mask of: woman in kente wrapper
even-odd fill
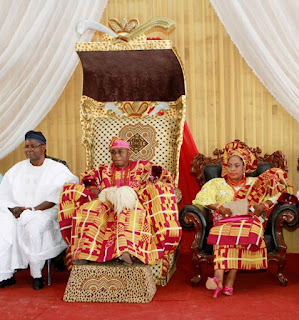
[[[258,162],[256,157],[247,146],[242,143],[235,141],[226,145],[223,156],[222,163],[222,178],[216,178],[209,181],[203,186],[193,202],[194,206],[203,206],[212,210],[214,226],[211,229],[208,238],[208,243],[213,244],[214,266],[214,277],[208,277],[206,284],[206,288],[210,290],[214,290],[213,297],[216,298],[221,291],[226,295],[232,295],[234,282],[235,282],[238,270],[255,270],[267,268],[267,251],[265,241],[263,236],[264,232],[263,225],[277,200],[283,192],[293,193],[292,187],[289,182],[285,171],[277,168],[273,168],[266,171],[257,177],[249,177],[248,175],[256,170]],[[234,215],[231,209],[225,206],[228,203],[242,199],[247,199],[248,203],[248,214],[242,215]],[[224,278],[225,271],[228,271],[225,283]]]

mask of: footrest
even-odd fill
[[[136,262],[131,266],[124,265],[122,262],[115,261],[98,264],[90,263],[92,264],[76,265],[73,266],[71,272],[64,294],[63,300],[67,302],[117,302],[140,303],[146,303],[151,301],[156,291],[156,287],[150,266]]]

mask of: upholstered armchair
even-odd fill
[[[266,229],[264,234],[268,253],[267,260],[276,262],[277,266],[277,270],[276,274],[281,286],[286,286],[288,282],[287,278],[284,276],[283,271],[286,264],[286,257],[287,247],[284,239],[283,232],[284,227],[292,229],[297,225],[299,220],[298,207],[295,196],[285,200],[284,203],[277,203],[274,208],[268,220]],[[201,266],[203,262],[211,264],[213,263],[212,245],[207,245],[207,239],[209,231],[213,224],[211,211],[203,207],[201,208],[191,205],[187,205],[182,208],[180,212],[180,221],[183,227],[194,229],[194,239],[191,246],[192,262],[195,269],[196,275],[191,279],[192,285],[197,285],[201,280],[203,276]],[[212,178],[221,177],[221,157],[223,150],[216,149],[214,152],[214,158],[205,156],[199,153],[193,158],[191,172],[195,175],[200,187],[206,182]],[[262,151],[258,148],[250,148],[256,155],[259,161],[257,170],[250,175],[257,176],[266,170],[272,167],[277,167],[287,171],[287,161],[281,151],[277,151],[269,155],[265,153],[264,158],[260,155]]]

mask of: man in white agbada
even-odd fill
[[[30,273],[33,279],[32,287],[36,290],[44,288],[44,282],[41,272],[46,260],[55,257],[64,250],[67,246],[61,236],[58,222],[57,207],[59,200],[59,196],[62,186],[67,182],[78,183],[78,178],[72,174],[66,166],[53,160],[46,158],[46,140],[41,132],[30,131],[25,134],[25,145],[24,149],[28,159],[20,162],[13,166],[4,176],[0,186],[0,288],[17,283],[14,276],[14,270],[30,267]]]

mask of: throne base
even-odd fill
[[[147,303],[151,301],[156,291],[156,286],[150,266],[135,262],[131,267],[117,261],[100,264],[95,264],[91,263],[82,265],[74,265],[71,272],[64,294],[63,300],[67,302],[116,302],[139,303]]]

